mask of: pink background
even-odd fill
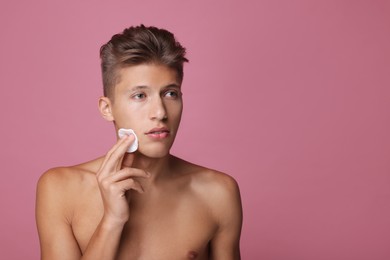
[[[39,259],[39,247],[34,218],[35,184],[41,173],[54,166],[76,164],[104,154],[115,141],[113,127],[98,116],[97,99],[102,94],[98,55],[99,48],[113,34],[130,25],[144,23],[172,30],[187,49],[190,62],[185,68],[184,94],[185,108],[182,124],[173,152],[188,160],[226,172],[235,177],[240,184],[245,217],[241,243],[242,259],[319,260],[326,259],[381,260],[390,259],[390,46],[390,6],[389,1],[189,1],[2,1],[0,5],[0,38],[1,132],[0,235],[1,259]]]

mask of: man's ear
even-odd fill
[[[107,120],[108,121],[114,121],[114,118],[112,112],[112,107],[111,100],[107,97],[101,96],[103,97],[100,97],[98,102],[99,110],[103,118]]]

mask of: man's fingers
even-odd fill
[[[117,183],[118,187],[124,192],[131,190],[135,190],[140,193],[144,193],[144,191],[142,187],[139,182],[138,182],[133,179],[126,179]]]
[[[117,182],[134,177],[148,178],[150,175],[149,173],[143,170],[135,168],[124,168],[115,174],[114,174],[107,176],[107,180],[108,178],[110,182]]]
[[[125,153],[117,163],[116,166],[116,171],[122,170],[120,169],[123,167],[131,167],[134,159],[134,153],[126,153],[125,151]],[[124,162],[124,158],[125,160],[125,165]]]
[[[120,139],[116,145],[110,151],[106,156],[105,160],[102,165],[102,167],[100,170],[103,175],[107,175],[111,172],[116,171],[117,167],[117,165],[121,165],[122,159],[127,150],[135,139],[134,136],[125,136],[121,139]]]
[[[135,140],[135,137],[132,135],[128,136],[125,136],[126,139],[131,139],[127,141],[128,143],[128,144],[124,153],[123,154],[117,162],[115,168],[116,166],[116,171],[119,171],[121,169],[124,157],[127,155],[126,159],[126,163],[127,163],[129,167],[131,166],[134,158],[134,154],[126,154],[127,151],[132,144]]]
[[[102,164],[102,167],[104,167],[106,163],[111,157],[114,152],[122,143],[126,141],[124,138],[119,138],[121,139],[118,139],[116,143],[107,153]]]

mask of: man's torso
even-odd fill
[[[146,193],[140,194],[135,191],[130,191],[130,218],[123,230],[118,252],[118,259],[144,259],[148,260],[159,259],[208,259],[209,244],[218,227],[210,203],[210,192],[206,192],[218,173],[188,163],[178,159],[180,174],[175,173],[169,178],[152,184],[144,183],[139,180],[144,187]],[[70,192],[67,218],[72,229],[76,240],[82,253],[86,250],[88,243],[100,221],[103,215],[103,205],[95,174],[100,161],[92,161],[92,162],[74,167],[68,174],[72,176],[75,185],[70,185],[74,190]]]

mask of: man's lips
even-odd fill
[[[169,134],[170,132],[167,128],[163,127],[159,128],[154,128],[147,132],[146,135],[153,134],[160,134],[164,133]]]
[[[169,136],[170,132],[167,128],[163,127],[159,128],[154,128],[149,131],[150,132],[144,133],[148,136],[155,139],[163,139]]]

